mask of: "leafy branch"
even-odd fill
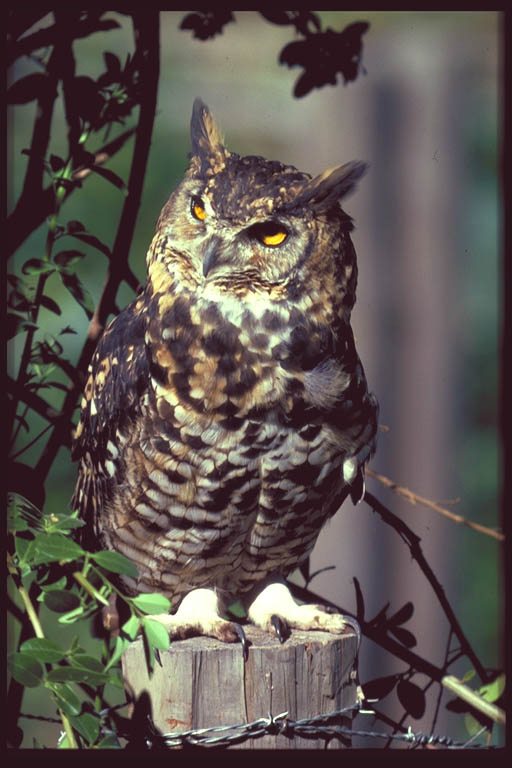
[[[467,704],[447,702],[447,709],[466,713],[466,726],[471,736],[475,735],[483,725],[490,733],[493,721],[504,724],[504,713],[495,702],[503,696],[505,676],[484,667],[462,629],[442,587],[425,557],[420,546],[420,538],[396,515],[366,490],[364,500],[372,510],[378,513],[384,523],[394,529],[409,549],[410,554],[433,589],[449,625],[449,638],[444,665],[438,667],[412,650],[417,643],[413,633],[403,625],[412,618],[414,607],[412,602],[407,602],[392,615],[388,615],[389,602],[372,619],[367,619],[363,595],[358,580],[354,578],[357,608],[356,617],[363,635],[407,665],[406,670],[369,681],[363,687],[365,698],[381,701],[394,690],[404,709],[404,715],[399,722],[395,722],[381,712],[376,712],[376,716],[395,730],[407,731],[403,724],[408,715],[418,718],[423,716],[426,706],[425,692],[435,683],[456,693]],[[306,602],[323,603],[342,613],[348,613],[344,608],[312,592],[309,588],[310,581],[316,576],[318,571],[310,576],[306,575],[306,588],[288,582],[293,595]],[[467,658],[473,667],[462,682],[448,674],[451,666],[463,657]],[[465,686],[465,682],[477,673],[481,681],[479,692],[475,692]],[[422,689],[413,679],[417,673],[427,676],[428,682]],[[450,651],[453,636],[457,639],[459,646],[455,653]]]
[[[27,500],[16,494],[12,494],[8,510],[8,529],[10,544],[7,556],[8,573],[32,628],[32,633],[8,659],[8,668],[15,682],[27,688],[43,687],[54,700],[67,737],[59,746],[77,747],[81,745],[102,747],[111,746],[112,736],[107,733],[106,724],[101,722],[100,712],[105,708],[104,689],[106,685],[123,688],[119,672],[119,662],[124,649],[142,630],[146,643],[149,667],[154,667],[156,651],[169,648],[169,637],[164,627],[147,614],[169,612],[171,603],[159,594],[146,594],[130,597],[121,591],[113,579],[124,575],[137,579],[137,570],[133,563],[120,554],[111,551],[87,552],[68,535],[84,524],[73,514],[43,514]],[[117,634],[112,633],[105,641],[104,662],[86,654],[75,636],[68,649],[47,638],[39,617],[37,605],[43,604],[58,617],[60,624],[72,624],[100,613],[113,594],[120,599],[129,613]],[[32,598],[26,586],[27,582],[31,584]]]

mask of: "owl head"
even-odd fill
[[[355,298],[356,267],[354,250],[350,241],[351,219],[340,207],[339,201],[349,193],[366,170],[365,163],[353,162],[331,168],[313,178],[291,166],[257,156],[240,156],[227,150],[218,128],[207,106],[197,98],[194,103],[191,121],[191,160],[185,176],[162,210],[157,227],[157,237],[165,239],[165,249],[156,249],[163,259],[174,280],[195,291],[219,291],[234,294],[242,300],[263,295],[274,300],[288,300],[304,293],[322,301],[322,291],[336,292],[349,313]],[[150,253],[150,261],[155,258],[153,249]]]

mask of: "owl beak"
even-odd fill
[[[219,248],[221,241],[219,237],[213,236],[208,241],[204,250],[202,264],[204,277],[206,278],[211,269],[217,265],[220,253],[220,248]]]

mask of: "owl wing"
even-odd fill
[[[82,540],[85,545],[95,543],[99,535],[98,525],[99,515],[104,504],[108,499],[117,475],[122,467],[121,447],[140,414],[140,400],[147,388],[149,377],[149,364],[144,341],[144,324],[143,303],[139,299],[126,307],[107,327],[98,345],[88,370],[88,377],[81,405],[80,418],[75,433],[72,448],[72,459],[80,462],[77,482],[71,503],[72,509],[77,509],[85,524]]]
[[[312,414],[317,414],[322,422],[330,427],[338,443],[342,447],[346,457],[343,464],[343,475],[354,503],[360,501],[364,494],[364,467],[375,451],[378,414],[379,409],[376,397],[368,391],[366,378],[363,367],[356,351],[352,330],[347,324],[329,351],[329,355],[325,357],[313,367],[304,372],[304,398]]]

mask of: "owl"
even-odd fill
[[[174,639],[202,633],[230,643],[244,637],[238,623],[226,619],[226,606],[237,598],[245,605],[248,620],[284,640],[292,628],[344,632],[348,619],[316,605],[298,605],[283,580],[307,559],[324,524],[336,513],[349,493],[356,503],[364,493],[364,466],[375,450],[378,404],[368,389],[350,324],[357,279],[356,255],[351,239],[352,221],[339,204],[365,172],[365,164],[353,161],[313,177],[289,165],[228,151],[210,111],[200,99],[195,101],[191,121],[191,157],[185,176],[162,209],[147,256],[147,287],[107,327],[90,364],[72,455],[80,464],[72,504],[85,520],[89,543],[122,553],[136,564],[139,578],[122,577],[128,593],[159,592],[171,599],[171,614],[158,617]]]

